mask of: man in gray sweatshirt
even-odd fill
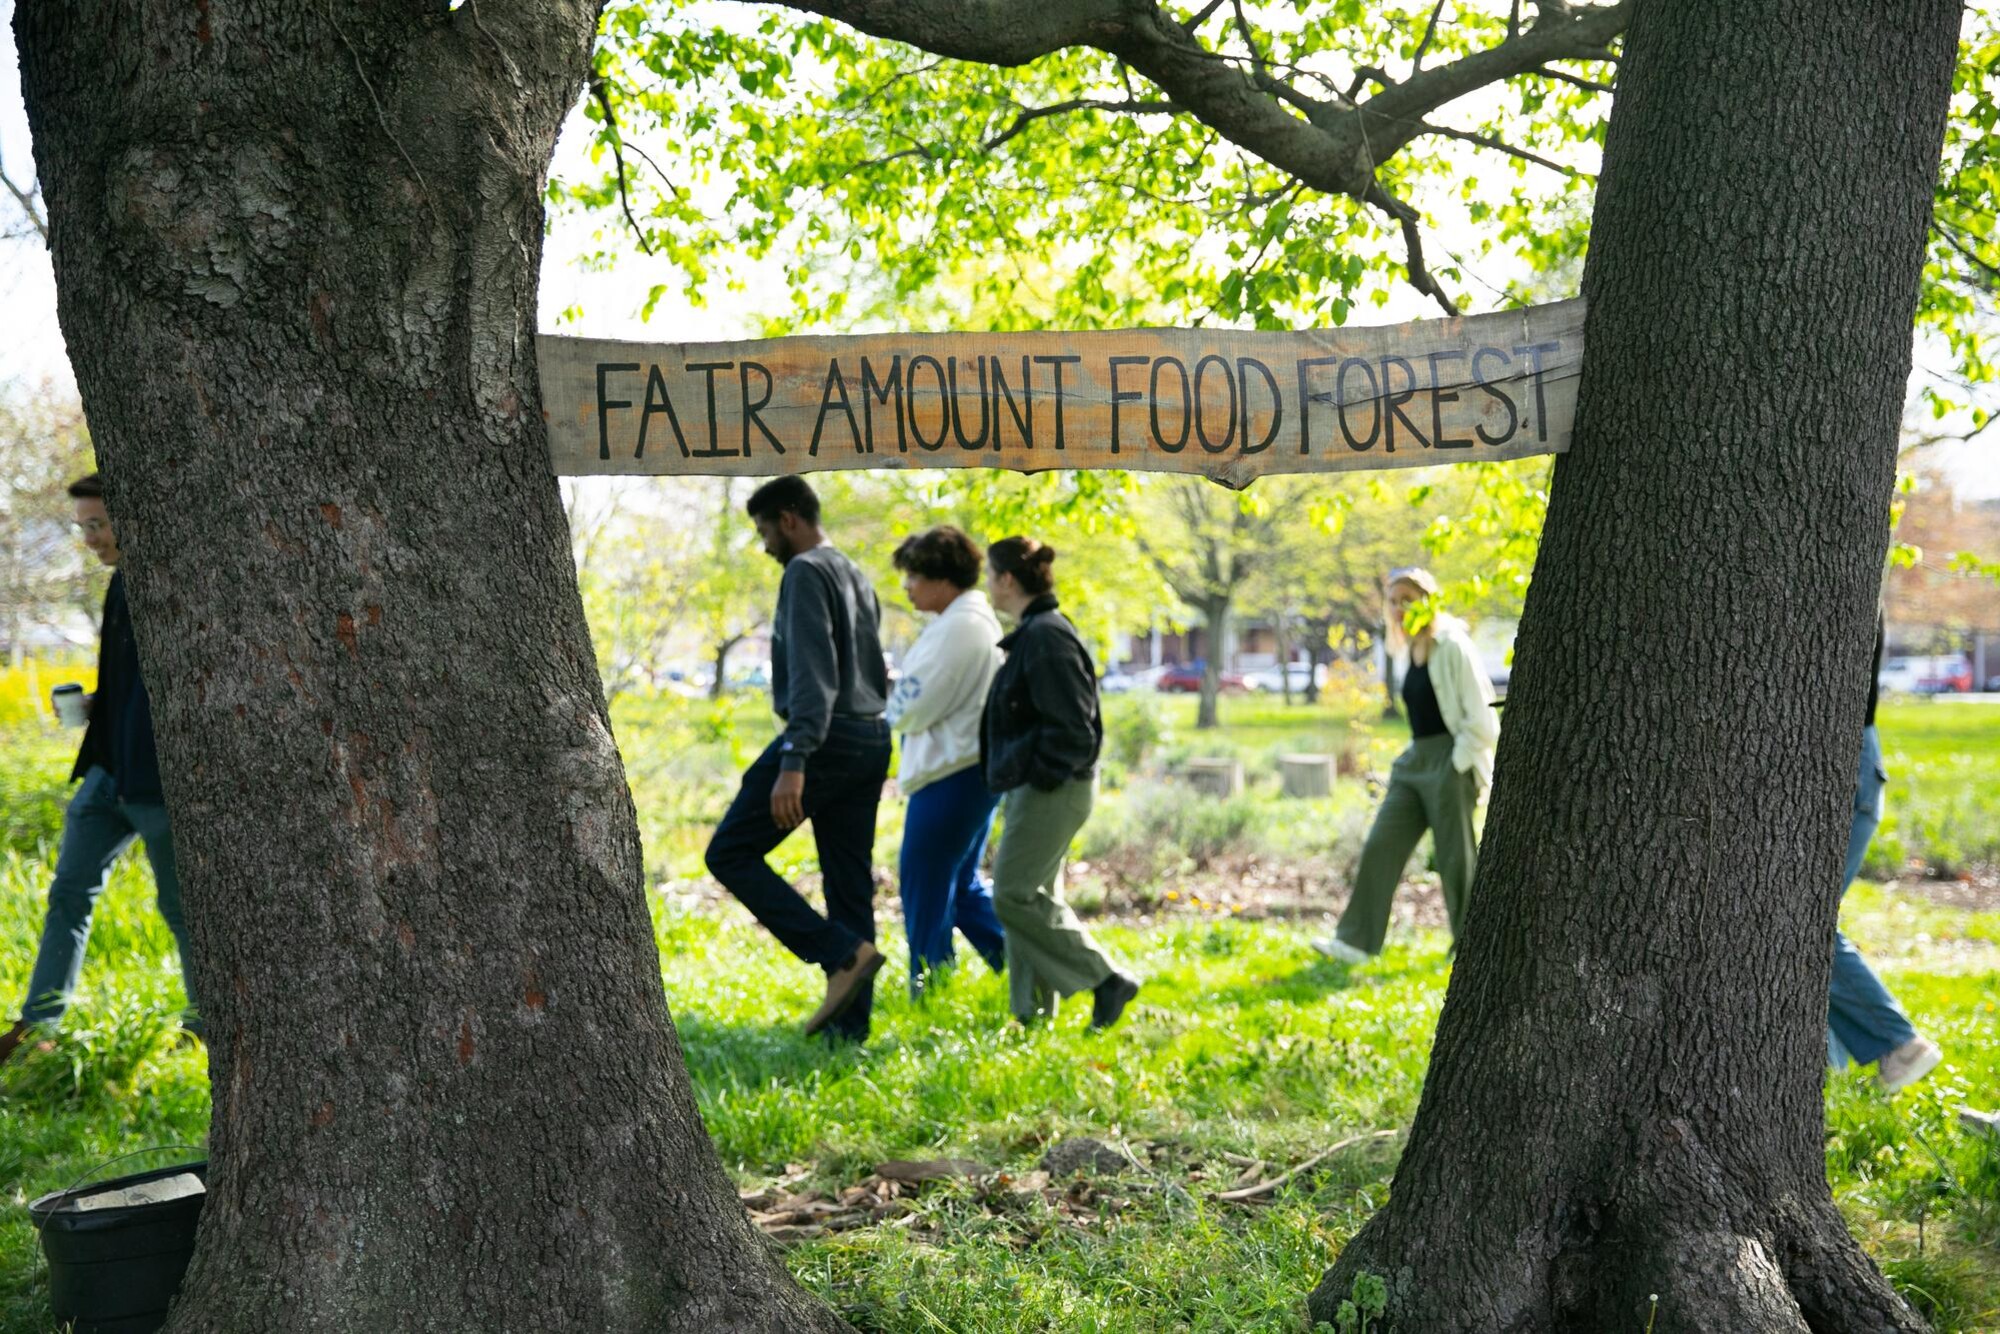
[[[826,999],[806,1023],[806,1032],[859,1041],[867,1036],[874,976],[884,961],[874,942],[872,854],[877,808],[891,758],[890,731],[883,717],[887,694],[886,666],[879,642],[880,603],[864,572],[833,546],[820,526],[819,498],[802,478],[787,475],[758,488],[746,504],[767,553],[784,566],[773,629],[771,663],[773,707],[786,727],[745,772],[739,792],[712,837],[705,857],[710,873],[795,955],[827,973]],[[810,820],[821,866],[826,913],[822,915],[771,869],[765,858],[794,828]]]

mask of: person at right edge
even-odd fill
[[[1413,566],[1393,569],[1385,579],[1385,623],[1391,652],[1409,658],[1401,690],[1412,734],[1410,745],[1394,760],[1385,796],[1368,834],[1355,871],[1351,895],[1332,936],[1312,942],[1318,952],[1340,963],[1361,963],[1381,952],[1392,903],[1404,866],[1426,829],[1431,830],[1449,925],[1456,944],[1476,873],[1475,806],[1490,785],[1499,732],[1492,688],[1463,622],[1437,610],[1438,583],[1426,569]]]
[[[982,762],[988,789],[1002,796],[1003,828],[993,867],[993,901],[1005,933],[1005,961],[1011,1012],[1024,1024],[1053,1016],[1061,997],[1088,991],[1094,997],[1090,1027],[1101,1030],[1117,1022],[1140,989],[1140,981],[1116,967],[1063,898],[1062,869],[1072,839],[1091,814],[1103,731],[1094,664],[1074,626],[1059,612],[1050,572],[1055,550],[1024,536],[994,542],[987,552],[992,604],[1017,625],[999,645],[1006,655],[988,694],[981,730]]]
[[[1939,1045],[1917,1034],[1908,1017],[1855,947],[1836,926],[1829,992],[1829,1065],[1838,1071],[1851,1059],[1861,1065],[1875,1064],[1877,1081],[1886,1092],[1894,1092],[1929,1074],[1943,1058]],[[1884,643],[1883,624],[1878,614],[1871,679],[1845,867],[1840,892],[1842,899],[1856,878],[1883,812],[1886,779],[1876,721],[1880,672]]]

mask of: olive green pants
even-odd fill
[[[1114,966],[1063,898],[1062,869],[1071,841],[1089,817],[1094,801],[1094,783],[1075,779],[1048,793],[1026,785],[1007,792],[1002,802],[1004,825],[993,868],[993,904],[1005,931],[1005,952],[1012,1013],[1023,1019],[1052,1013],[1060,996],[1091,990],[1112,974]]]
[[[1385,797],[1367,837],[1354,876],[1351,896],[1335,931],[1339,941],[1374,955],[1383,947],[1392,901],[1406,864],[1427,828],[1433,835],[1436,865],[1441,878],[1444,902],[1453,938],[1457,939],[1475,875],[1477,855],[1473,819],[1477,798],[1475,775],[1456,771],[1452,765],[1453,738],[1447,734],[1416,740],[1394,760]]]

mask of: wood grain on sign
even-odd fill
[[[558,474],[774,474],[832,469],[929,467],[1112,468],[1195,473],[1238,488],[1264,474],[1372,469],[1559,453],[1569,444],[1582,354],[1583,302],[1573,300],[1516,311],[1381,327],[1282,332],[1156,329],[1092,332],[969,333],[814,336],[718,343],[640,343],[561,336],[541,336],[538,350],[553,462]]]

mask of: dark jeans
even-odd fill
[[[773,821],[769,799],[780,772],[779,742],[773,741],[744,774],[738,794],[712,837],[705,856],[709,872],[793,954],[830,974],[848,960],[862,940],[874,941],[872,856],[877,808],[890,765],[891,745],[888,725],[880,719],[834,718],[822,746],[807,760],[802,806],[812,829],[822,872],[826,913],[824,917],[768,866],[765,856],[788,836]],[[857,1039],[867,1035],[872,1004],[872,982],[827,1032]]]
[[[183,1025],[199,1032],[193,980],[187,970],[188,942],[183,919],[173,844],[165,806],[158,802],[126,802],[117,796],[116,781],[104,768],[92,766],[68,805],[41,943],[32,972],[22,1018],[31,1023],[53,1022],[62,1016],[78,981],[95,905],[114,862],[137,839],[142,839],[155,874],[158,908],[174,938],[181,961],[190,1006]]]
[[[900,889],[910,950],[912,993],[921,994],[926,972],[954,963],[954,930],[959,931],[996,972],[1005,968],[1005,941],[988,880],[979,872],[998,799],[987,789],[978,764],[932,782],[909,795],[900,863]]]

